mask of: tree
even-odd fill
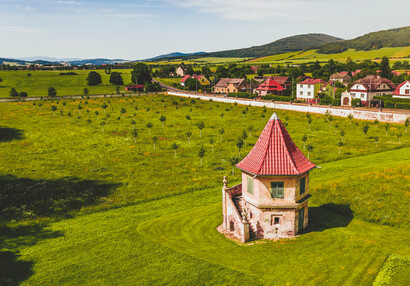
[[[399,131],[396,135],[399,141],[400,144],[400,138],[402,137],[402,133],[400,132]]]
[[[155,135],[152,139],[154,146],[154,151],[156,147],[156,141],[157,143],[158,139]]]
[[[222,137],[225,132],[226,131],[222,128],[217,131],[220,133],[221,137],[221,143],[223,141],[223,137]]]
[[[104,134],[104,127],[106,123],[105,121],[101,121],[100,124],[101,127],[102,125],[102,131]]]
[[[188,66],[186,70],[186,74],[188,75],[192,75],[190,76],[194,75],[195,72],[192,66]]]
[[[27,92],[23,92],[25,91],[19,93],[19,97],[27,97],[28,96]]]
[[[122,114],[122,118],[126,112],[126,110],[123,106],[120,111],[120,113]]]
[[[102,107],[104,111],[105,114],[106,112],[106,108],[108,108],[108,105],[104,103],[101,105],[101,109]]]
[[[309,126],[309,130],[311,130],[311,127],[312,119],[310,116],[307,121],[307,122]]]
[[[249,138],[251,136],[251,132],[252,132],[254,128],[253,125],[249,125],[248,128],[249,134]]]
[[[177,151],[177,150],[180,146],[178,143],[174,142],[171,147],[175,152],[175,157],[176,159]]]
[[[98,112],[96,109],[95,114],[97,118],[97,122],[98,121],[99,111]]]
[[[189,124],[191,119],[190,115],[186,115],[185,118],[186,118],[188,122],[188,126]]]
[[[209,143],[211,144],[211,148],[213,148],[211,149],[213,153],[214,150],[213,150],[214,139],[212,137],[209,139]]]
[[[2,77],[1,79],[0,77],[0,84],[3,80]]]
[[[236,164],[239,163],[239,159],[235,154],[233,157],[229,158],[229,161],[232,167],[232,175],[234,175],[234,169]]]
[[[354,115],[350,114],[347,116],[351,125],[353,117],[353,116]]]
[[[78,108],[79,112],[79,115],[81,115],[81,109],[83,109],[83,107],[79,104],[77,108]]]
[[[338,142],[339,151],[338,149],[339,154],[339,156],[341,152],[341,148],[344,144],[343,141],[342,141]]]
[[[150,134],[150,130],[153,126],[154,125],[150,122],[146,124],[146,126],[149,130],[149,134]]]
[[[260,116],[261,116],[261,120],[262,122],[265,117],[265,113],[263,111]]]
[[[197,124],[196,125],[197,127],[200,131],[200,138],[201,136],[201,132],[203,128],[204,130],[205,126],[204,122],[200,121],[202,122],[200,122]]]
[[[237,140],[236,145],[238,147],[238,151],[239,157],[241,157],[240,155],[240,151],[242,148],[244,143],[241,137],[240,136]]]
[[[246,139],[248,138],[248,134],[246,130],[243,130],[242,135],[241,136],[244,141],[245,147],[246,145]]]
[[[136,140],[138,136],[138,134],[137,130],[133,129],[133,131],[131,132],[133,139],[134,137],[134,141],[136,144]]]
[[[306,134],[304,134],[302,138],[303,144],[303,149],[306,149],[306,143],[307,139],[308,139]]]
[[[149,70],[147,65],[143,63],[137,63],[134,67],[132,72],[131,73],[131,79],[132,83],[137,84],[144,84],[148,82],[149,84],[152,80],[152,78]]]
[[[200,89],[200,85],[197,80],[198,79],[192,78],[188,78],[185,82],[185,87],[189,90],[194,91],[198,89],[199,87]]]
[[[49,87],[48,90],[48,96],[51,97],[55,97],[57,94],[57,92],[55,88],[53,87]]]
[[[192,132],[190,131],[186,132],[186,133],[188,140],[188,145],[190,145],[190,137],[192,136]]]
[[[118,85],[122,85],[124,84],[123,79],[120,73],[118,72],[113,72],[110,74],[110,78],[109,80],[110,84],[120,86]]]
[[[367,134],[369,130],[370,126],[368,123],[364,123],[366,124],[363,124],[362,128],[363,132],[365,135],[365,139],[367,139]]]
[[[212,74],[212,73],[209,67],[207,66],[203,66],[201,70],[202,75],[204,75],[208,80]]]
[[[57,109],[57,108],[54,104],[53,106],[52,104],[51,109],[53,113],[53,118],[55,113],[55,112]]]
[[[161,115],[161,117],[159,119],[162,124],[162,128],[164,125],[165,120],[166,122],[166,117],[163,115]]]
[[[216,70],[215,75],[215,77],[219,79],[222,78],[228,77],[228,71],[223,65],[219,65]]]
[[[390,124],[388,123],[387,122],[384,126],[386,133],[386,137],[388,134],[388,132],[390,128]]]
[[[310,153],[311,152],[313,152],[314,146],[312,144],[308,144],[306,147],[306,148],[308,152],[308,159],[309,161]]]
[[[98,72],[92,71],[90,72],[89,73],[87,79],[86,77],[87,85],[92,86],[98,85],[102,83],[102,79],[100,74]]]
[[[200,162],[202,167],[202,159],[204,156],[206,151],[205,150],[203,146],[202,145],[198,152],[198,156],[200,157]]]
[[[333,116],[331,115],[329,115],[328,118],[328,120],[330,124],[330,129],[331,127],[331,125],[333,120]]]
[[[410,126],[410,120],[408,116],[404,122],[404,125],[406,129],[406,134],[408,130],[408,128],[409,124]]]
[[[83,90],[83,94],[86,96],[87,96],[89,92],[88,88],[84,88]]]
[[[130,123],[133,127],[133,130],[135,130],[135,126],[136,122],[134,119],[131,119]]]
[[[341,141],[344,142],[345,131],[343,130],[340,131]]]
[[[392,74],[391,73],[389,62],[389,61],[388,57],[384,56],[381,61],[380,64],[380,75],[382,78],[386,78],[390,79]]]
[[[374,123],[376,126],[377,129],[379,122],[377,118],[375,121],[374,119]]]

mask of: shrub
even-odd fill
[[[63,73],[59,73],[59,75],[63,76],[68,75],[79,75],[75,72],[61,72]]]
[[[245,92],[240,92],[236,93],[228,93],[227,96],[229,97],[233,97],[244,98],[251,99],[255,98],[255,95]]]
[[[287,96],[273,95],[269,94],[263,97],[264,100],[270,100],[286,102],[289,102],[293,99],[289,96]]]

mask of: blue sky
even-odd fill
[[[410,25],[408,14],[410,7],[410,1],[406,0],[379,1],[359,0],[293,0],[289,1],[279,0],[152,0],[143,1],[121,0],[84,1],[79,0],[0,0],[0,57],[16,57],[39,56],[82,58],[108,58],[141,59],[173,52],[216,51],[265,44],[287,36],[308,33],[323,33],[347,39],[353,38],[369,32]]]

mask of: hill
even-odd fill
[[[351,40],[340,41],[333,43],[326,44],[322,46],[318,49],[318,53],[326,54],[335,53],[340,53],[345,51],[349,49],[353,49],[357,51],[362,50],[366,51],[379,49],[387,47],[405,47],[410,46],[410,26],[398,28],[369,33]]]
[[[188,56],[193,56],[206,54],[207,53],[203,52],[187,53],[173,52],[175,53],[164,54],[166,55],[161,55],[154,57],[142,60],[140,61],[154,61],[164,59],[174,59],[183,57]]]
[[[263,45],[259,46],[255,46],[248,48],[239,49],[214,52],[204,54],[201,56],[218,57],[261,57],[290,52],[301,51],[303,50],[316,48],[325,44],[341,41],[343,39],[332,36],[324,34],[304,34],[302,35],[297,35],[280,39],[276,41]]]

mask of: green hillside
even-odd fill
[[[331,43],[321,46],[318,50],[319,53],[325,54],[338,53],[343,52],[349,49],[362,50],[366,51],[371,50],[375,50],[380,49],[386,47],[403,47],[410,46],[410,26],[399,28],[369,33],[351,40],[340,41],[335,43]]]
[[[343,39],[324,34],[305,34],[303,35],[299,35],[283,38],[279,40],[275,41],[271,43],[259,46],[255,46],[248,48],[229,50],[225,51],[213,52],[200,56],[221,57],[240,57],[244,58],[249,57],[261,57],[276,54],[298,51],[315,48],[328,43],[337,42]]]

